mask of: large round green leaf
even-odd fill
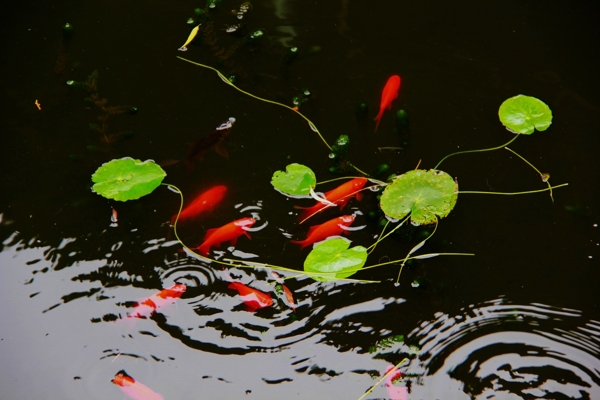
[[[545,103],[538,99],[533,97],[523,95],[519,95],[508,99],[503,102],[499,109],[499,117],[503,125],[511,132],[523,134],[532,134],[536,128],[539,131],[545,131],[550,125],[552,121],[552,113],[549,107]]]
[[[120,159],[112,160],[100,166],[92,176],[93,185],[92,190],[98,194],[107,198],[122,201],[132,200],[137,199],[150,193],[160,184],[166,175],[165,171],[152,160],[148,160],[143,162],[129,157]]]
[[[311,273],[311,277],[316,280],[324,282],[347,278],[352,275],[359,269],[363,267],[367,258],[367,249],[362,246],[356,246],[349,249],[350,241],[343,238],[335,238],[320,243],[314,247],[307,257],[304,263],[304,270]],[[322,275],[314,274],[315,273],[327,273]]]
[[[316,177],[313,171],[309,168],[303,165],[294,163],[287,166],[285,171],[277,171],[273,174],[271,184],[278,190],[288,195],[295,196],[305,196],[309,195],[310,189],[316,187]]]
[[[395,219],[401,219],[410,213],[411,223],[415,225],[435,224],[437,217],[441,218],[447,216],[454,207],[457,200],[458,185],[445,171],[433,170],[413,170],[395,178],[393,182],[386,187],[381,197],[380,206],[386,215]]]

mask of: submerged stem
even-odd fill
[[[304,115],[295,107],[291,107],[285,104],[281,103],[271,100],[265,99],[252,94],[238,87],[228,80],[226,76],[222,74],[219,70],[209,66],[195,62],[179,56],[177,58],[195,65],[199,66],[215,71],[222,80],[227,84],[231,86],[240,92],[249,96],[255,99],[268,103],[278,105],[285,108],[295,112],[305,120],[308,122],[310,129],[317,133],[320,138],[330,151],[332,151],[332,147],[328,143],[322,135],[314,123],[308,118]],[[356,171],[365,176],[369,176],[370,175],[361,170],[357,167],[350,163],[350,164]]]
[[[541,173],[538,169],[527,160],[523,157],[511,149],[507,147],[505,147],[505,149],[511,152],[521,159],[535,170],[540,176],[543,182],[547,183],[548,187],[550,191],[550,195],[552,203],[554,203],[552,188],[549,182],[549,176],[550,175]]]
[[[408,259],[411,254],[419,249],[424,245],[426,241],[434,235],[437,229],[438,225],[438,220],[436,215],[436,222],[434,230],[430,235],[418,244],[411,249],[407,254],[405,258],[402,262],[397,279],[396,284],[397,285],[399,284],[399,280],[404,266]]]
[[[448,158],[455,155],[461,154],[490,151],[497,150],[509,145],[510,144],[520,136],[520,134],[518,134],[514,137],[508,142],[500,146],[491,148],[483,149],[469,150],[461,151],[450,154],[446,156],[440,161],[438,163],[433,169],[438,169],[442,162],[446,160]]]

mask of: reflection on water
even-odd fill
[[[425,322],[409,334],[409,341],[417,342],[421,349],[420,355],[405,368],[404,372],[417,377],[412,386],[413,399],[493,399],[537,399],[541,398],[564,399],[591,399],[600,395],[600,322],[590,321],[581,326],[581,314],[577,310],[563,309],[540,304],[517,305],[501,299],[469,307],[455,316],[439,313],[434,320]],[[453,397],[449,397],[444,387],[454,390]]]

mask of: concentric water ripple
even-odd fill
[[[454,316],[438,313],[435,320],[425,322],[409,334],[408,341],[421,347],[420,353],[402,372],[417,377],[411,383],[411,399],[586,399],[600,399],[600,322],[592,321],[584,322],[580,313],[576,310],[556,308],[541,304],[517,305],[499,299],[476,306],[471,306]]]

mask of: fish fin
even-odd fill
[[[238,238],[239,237],[236,237],[230,240],[231,247],[232,246],[236,246]]]
[[[336,203],[340,206],[340,210],[342,210],[344,208],[348,201],[348,199],[343,199],[341,200],[340,200]]]
[[[308,245],[305,240],[302,241],[294,240],[289,241],[294,244],[296,244],[300,245],[300,248],[301,250],[308,246]]]
[[[251,240],[251,235],[246,231],[244,231],[245,236],[249,239]]]
[[[215,146],[215,151],[220,155],[225,158],[229,158],[228,152],[227,151],[223,144],[219,143]]]
[[[309,228],[307,234],[307,236],[310,236],[314,231],[315,230],[321,226],[319,225],[315,225],[310,227]]]
[[[358,201],[362,200],[363,196],[362,192],[358,192],[357,194],[356,192],[356,198]]]
[[[381,119],[383,115],[383,112],[385,108],[381,108],[378,115],[373,119],[376,121],[375,133],[378,129],[378,127]]]

